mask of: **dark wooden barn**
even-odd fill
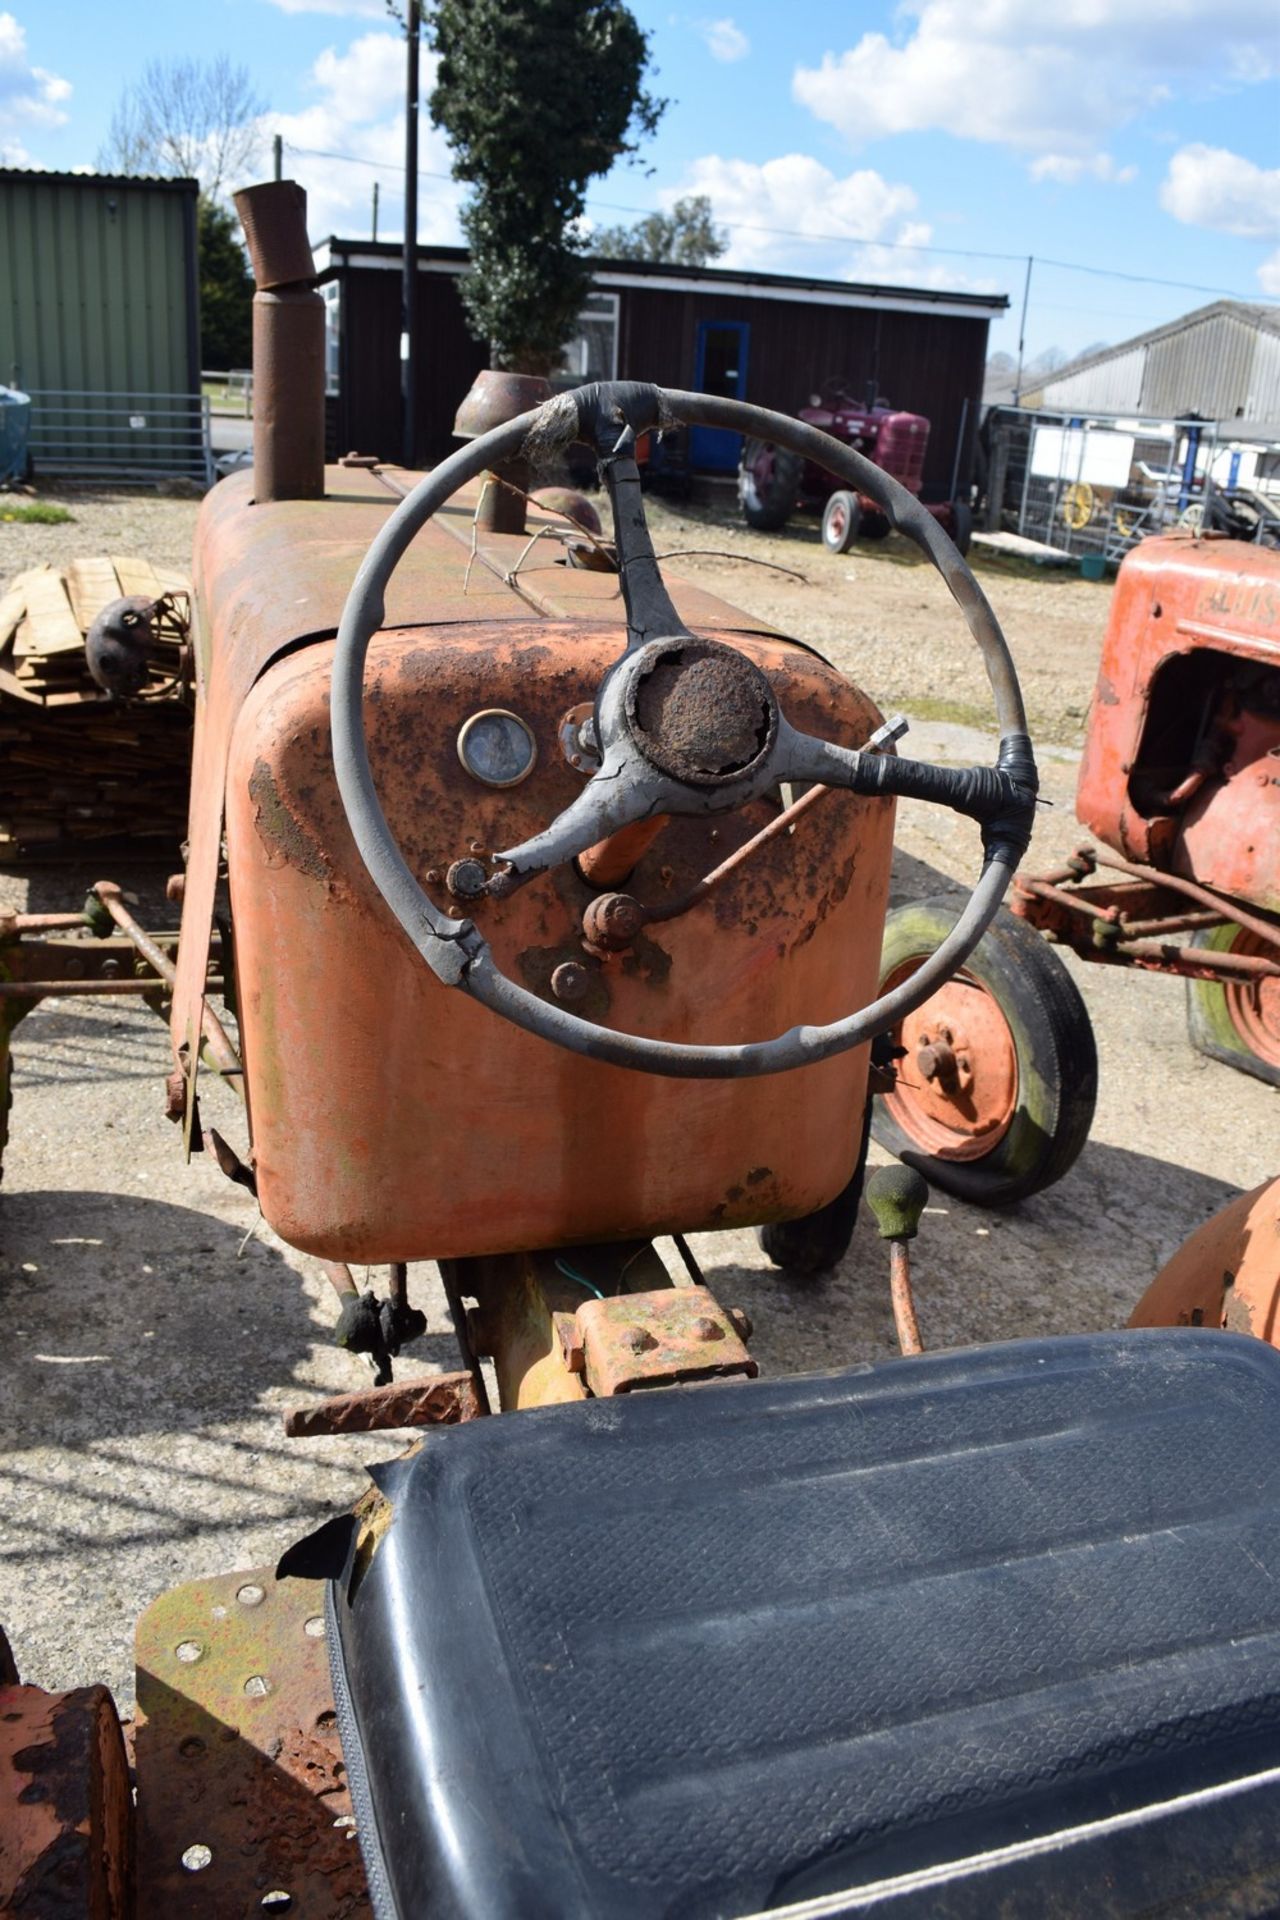
[[[860,398],[871,384],[894,405],[922,414],[932,422],[922,490],[925,498],[948,498],[954,474],[968,484],[991,322],[1008,308],[1007,296],[856,284],[732,270],[603,260],[595,265],[593,292],[566,353],[565,385],[596,378],[651,379],[661,385],[731,395],[792,414],[833,377]],[[335,447],[398,458],[401,446],[400,397],[401,254],[398,245],[333,239],[315,249],[329,311],[330,434]],[[433,465],[458,445],[451,428],[457,407],[490,355],[468,332],[456,287],[467,258],[463,249],[424,245],[420,250],[416,334],[418,460]],[[689,453],[695,471],[724,473],[737,465],[737,437],[695,428]]]

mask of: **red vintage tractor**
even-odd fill
[[[256,468],[210,495],[198,531],[199,678],[190,844],[177,972],[108,888],[96,900],[171,1004],[171,1108],[197,1143],[201,1069],[244,1091],[251,1148],[204,1137],[281,1236],[330,1263],[345,1344],[374,1357],[384,1384],[294,1410],[287,1431],[418,1430],[357,1503],[267,1568],[193,1582],[158,1598],[140,1621],[133,1773],[106,1690],[24,1688],[0,1646],[0,1906],[15,1914],[502,1920],[1191,1911],[1273,1912],[1280,1876],[1280,1356],[1263,1340],[1169,1328],[1026,1342],[759,1384],[745,1317],[718,1301],[683,1236],[711,1225],[805,1220],[838,1202],[854,1176],[871,1041],[968,961],[1027,842],[1037,781],[1016,676],[990,607],[931,515],[870,463],[809,427],[735,403],[637,385],[585,387],[481,436],[426,477],[319,458],[320,345],[300,211],[284,182],[244,206],[259,280]],[[813,652],[661,578],[644,521],[635,439],[676,420],[771,436],[876,500],[940,567],[987,665],[1002,740],[994,765],[957,771],[903,759],[870,700]],[[982,851],[975,893],[937,954],[873,1004],[897,793],[933,799],[973,820]],[[578,440],[594,446],[613,510],[617,575],[558,566],[551,520],[525,534],[484,529],[476,516],[485,474]],[[407,1299],[406,1262],[439,1261],[459,1349],[457,1372],[395,1380],[396,1351],[421,1328]],[[917,1174],[887,1169],[874,1195],[904,1352],[920,1355],[907,1252],[927,1193]],[[5,988],[42,990],[49,926],[5,930]],[[208,1003],[217,920],[220,979],[235,997],[238,1043]],[[388,1297],[355,1288],[350,1263],[388,1265]],[[1196,1302],[1206,1329],[1230,1316],[1213,1294],[1211,1275]]]
[[[816,459],[806,459],[778,441],[750,435],[744,440],[739,469],[739,500],[747,525],[766,532],[781,528],[798,508],[820,512],[823,544],[834,553],[846,553],[859,537],[876,541],[887,537],[896,522],[872,493],[845,486]],[[863,404],[851,397],[840,382],[830,382],[796,417],[863,455],[915,497],[919,497],[931,424],[923,416],[894,408],[871,392]],[[962,555],[968,551],[972,532],[972,510],[965,500],[955,499],[927,507]]]
[[[1168,973],[1186,980],[1189,1035],[1198,1050],[1276,1086],[1280,1084],[1280,553],[1261,545],[1187,533],[1148,539],[1127,556],[1117,578],[1079,772],[1076,817],[1102,844],[1083,844],[1059,871],[1017,873],[1010,901],[960,975],[894,1030],[902,1071],[877,1109],[873,1132],[947,1190],[979,1203],[1006,1205],[1052,1184],[1072,1165],[1088,1134],[1096,1093],[1097,1057],[1087,1011],[1066,969],[1040,936],[1095,964]],[[950,929],[955,908],[940,900],[900,908],[888,920],[881,988],[901,984]]]

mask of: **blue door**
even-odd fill
[[[745,399],[750,324],[736,321],[706,321],[698,322],[694,390],[719,397]],[[690,463],[695,471],[716,473],[737,471],[742,436],[724,429],[694,427],[690,429]]]

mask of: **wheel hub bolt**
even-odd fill
[[[922,1045],[917,1052],[917,1066],[926,1079],[943,1081],[956,1077],[956,1056],[945,1042],[940,1041],[929,1044]]]

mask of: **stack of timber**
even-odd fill
[[[176,851],[185,834],[192,724],[183,689],[190,587],[184,576],[137,557],[96,556],[71,561],[64,569],[42,565],[17,576],[0,598],[0,862],[98,840],[146,837]],[[174,596],[160,619],[143,694],[139,700],[119,701],[98,688],[88,673],[84,641],[89,627],[104,606],[127,594],[155,599],[167,593]]]

